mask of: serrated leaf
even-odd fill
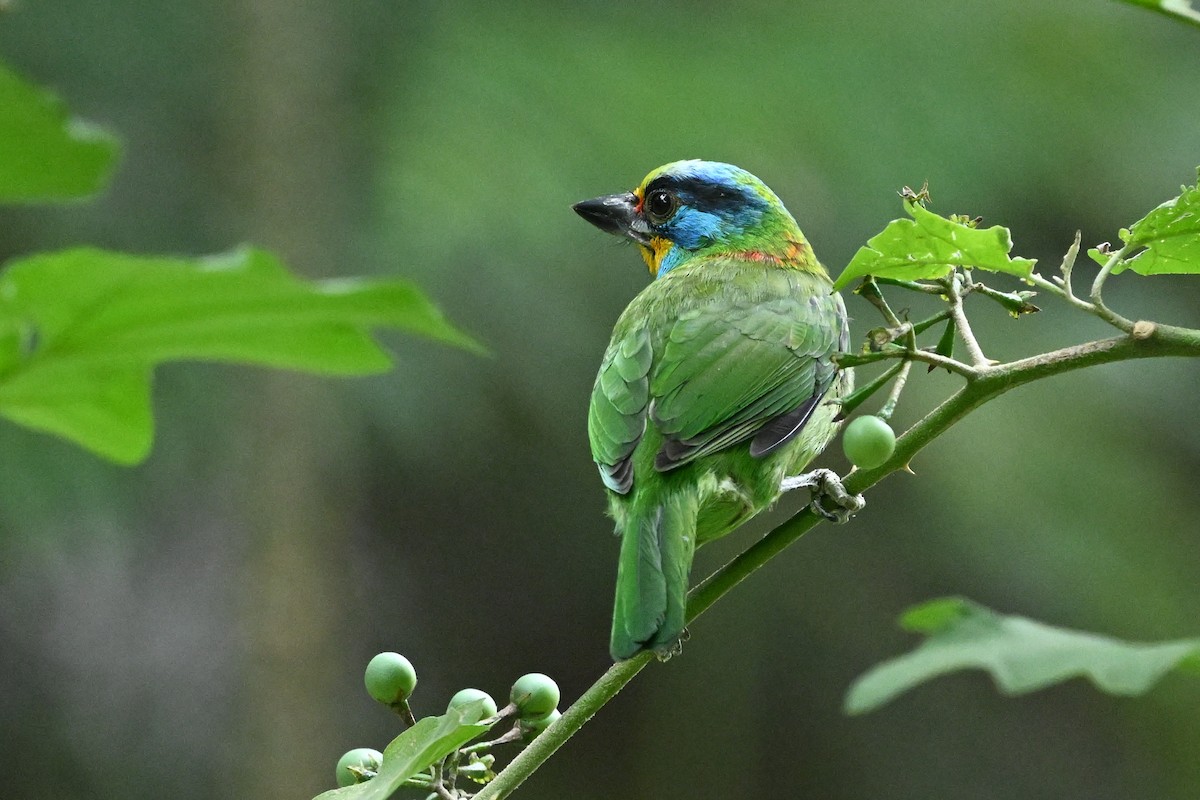
[[[1199,169],[1197,186],[1183,187],[1179,196],[1157,207],[1127,230],[1121,230],[1119,234],[1128,247],[1142,249],[1115,266],[1113,272],[1117,273],[1129,268],[1142,275],[1167,274],[1200,274],[1200,171]]]
[[[458,748],[490,729],[495,722],[480,722],[484,701],[476,700],[452,709],[441,717],[426,717],[392,741],[383,752],[383,760],[381,768],[375,777],[363,783],[327,791],[317,796],[316,800],[388,800],[405,781],[442,759]]]
[[[948,219],[927,210],[920,203],[906,200],[904,206],[913,219],[895,219],[882,231],[860,248],[835,282],[835,289],[842,289],[855,279],[869,275],[900,280],[923,280],[941,278],[957,266],[1009,273],[1027,279],[1032,272],[1036,260],[1008,257],[1013,245],[1009,230],[1001,226],[980,229]]]
[[[102,187],[116,162],[119,151],[116,140],[98,127],[69,117],[63,105],[54,95],[26,82],[0,64],[0,202],[28,202],[77,198],[94,193]]]
[[[147,257],[85,249],[31,256],[12,262],[0,276],[0,417],[66,438],[119,463],[136,463],[148,454],[154,430],[150,406],[150,380],[154,366],[165,361],[196,360],[254,364],[323,374],[355,375],[386,371],[392,360],[370,335],[372,328],[392,327],[478,351],[482,348],[447,323],[438,310],[410,283],[398,279],[307,282],[294,277],[269,253],[248,248],[210,259]]]
[[[878,665],[854,681],[845,699],[846,713],[861,714],[878,708],[904,692],[941,675],[966,669],[981,669],[990,673],[1000,691],[1011,696],[1031,692],[1077,677],[1085,677],[1100,690],[1113,695],[1140,695],[1173,670],[1200,673],[1200,638],[1152,644],[1131,643],[1096,634],[1054,627],[1022,617],[1003,615],[962,598],[940,598],[909,609],[900,619],[904,628],[925,634],[928,638],[912,652]]]

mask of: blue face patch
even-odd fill
[[[706,197],[696,196],[682,188],[678,190],[680,206],[674,215],[662,224],[653,227],[658,234],[674,242],[678,247],[692,251],[734,238],[758,224],[767,208],[766,202],[754,192],[744,187],[736,186],[724,190],[718,203],[706,203]]]
[[[676,200],[677,207],[673,214],[660,222],[650,222],[655,212],[647,212],[647,219],[653,235],[667,239],[675,245],[663,257],[657,273],[660,277],[668,272],[691,252],[733,241],[760,224],[771,211],[770,192],[754,176],[735,166],[718,162],[698,161],[682,161],[668,165],[645,185],[642,196],[653,199],[658,194],[668,194]]]
[[[719,240],[728,226],[719,214],[698,210],[681,197],[682,205],[672,217],[660,227],[664,235],[681,247],[691,251]]]

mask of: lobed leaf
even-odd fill
[[[834,289],[842,289],[855,279],[869,275],[900,280],[936,279],[944,276],[957,266],[1009,273],[1022,278],[1029,278],[1036,260],[1008,257],[1013,245],[1009,230],[1001,226],[981,229],[930,212],[918,202],[906,198],[905,207],[912,219],[895,219],[882,231],[860,248],[835,282]]]
[[[846,713],[859,714],[874,710],[916,686],[942,675],[966,669],[981,669],[990,673],[998,688],[1007,695],[1029,693],[1076,677],[1086,677],[1100,690],[1113,695],[1141,695],[1172,670],[1200,674],[1200,638],[1152,644],[1131,643],[1104,636],[1058,628],[1017,616],[1005,616],[963,598],[941,598],[916,606],[902,616],[901,625],[929,637],[912,652],[878,665],[854,681],[845,699]]]
[[[27,202],[76,198],[94,193],[102,187],[116,162],[118,153],[116,140],[98,127],[69,117],[63,105],[54,95],[28,83],[4,66],[0,64],[0,202]]]
[[[294,277],[270,253],[246,248],[219,257],[196,259],[138,256],[87,249],[35,255],[11,262],[0,277],[0,416],[35,429],[57,434],[119,463],[137,463],[149,453],[153,432],[149,387],[153,367],[165,361],[196,360],[257,364],[324,374],[355,375],[387,370],[392,361],[369,334],[374,327],[392,327],[477,351],[479,346],[444,320],[440,312],[410,283],[396,279],[307,282]]]
[[[1179,196],[1157,207],[1127,230],[1121,230],[1119,235],[1128,248],[1139,250],[1116,265],[1112,272],[1117,273],[1129,268],[1142,275],[1167,274],[1200,274],[1200,171],[1199,169],[1197,186],[1183,187]],[[1089,251],[1093,258],[1103,265],[1108,259],[1108,254]]]
[[[324,792],[313,800],[387,800],[410,778],[438,762],[463,745],[490,729],[495,721],[480,721],[485,701],[477,700],[452,709],[441,717],[426,717],[392,741],[384,751],[381,769],[375,777],[365,782]]]

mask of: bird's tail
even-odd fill
[[[692,492],[679,492],[648,508],[633,510],[625,520],[620,551],[610,651],[615,660],[628,659],[644,648],[668,653],[675,647],[684,629],[688,578],[694,552],[698,499]]]

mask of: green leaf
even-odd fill
[[[903,628],[929,636],[916,650],[876,666],[853,682],[845,700],[846,713],[861,714],[882,706],[900,694],[941,675],[966,669],[983,669],[991,674],[999,690],[1008,695],[1028,693],[1077,677],[1086,677],[1100,690],[1113,695],[1142,695],[1172,669],[1200,674],[1200,638],[1151,644],[1130,643],[1099,635],[1053,627],[1023,617],[1005,616],[962,598],[940,598],[909,609],[900,620]]]
[[[388,800],[405,781],[439,761],[464,744],[490,729],[495,722],[479,722],[484,704],[482,700],[471,702],[450,710],[441,717],[426,717],[392,741],[384,751],[382,767],[375,777],[363,783],[324,792],[314,800]]]
[[[154,366],[165,361],[196,360],[254,364],[325,374],[354,375],[385,371],[392,361],[368,333],[375,327],[395,328],[478,351],[482,348],[447,323],[437,309],[410,283],[397,279],[306,282],[294,277],[269,253],[248,248],[205,260],[139,256],[89,249],[34,255],[10,263],[0,278],[0,414],[14,422],[62,436],[119,463],[136,463],[148,455],[154,430],[150,406],[150,380]]]
[[[1009,273],[1022,278],[1029,278],[1036,260],[1008,257],[1013,245],[1009,230],[1001,226],[982,229],[934,214],[915,201],[906,199],[905,208],[912,218],[895,220],[857,252],[835,283],[834,289],[842,289],[855,279],[869,275],[900,280],[939,279],[957,266]]]
[[[69,118],[63,105],[54,95],[26,82],[0,64],[0,202],[25,202],[76,198],[94,193],[102,187],[116,162],[118,149],[115,139],[96,126]]]
[[[1196,187],[1183,187],[1179,196],[1157,207],[1127,230],[1120,230],[1121,238],[1129,249],[1143,248],[1116,265],[1112,272],[1117,273],[1129,268],[1142,275],[1167,274],[1200,274],[1200,178]]]
[[[1192,7],[1189,0],[1124,0],[1129,4],[1151,9],[1181,22],[1193,24],[1200,27],[1200,13]]]

